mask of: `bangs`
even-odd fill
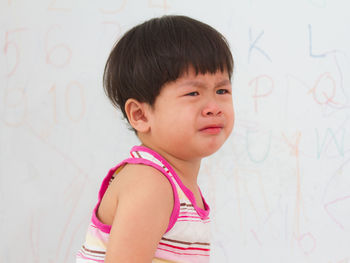
[[[233,60],[227,40],[217,31],[208,25],[188,17],[177,17],[176,24],[171,16],[155,19],[148,26],[144,33],[148,35],[148,43],[143,47],[154,47],[144,51],[147,56],[146,60],[152,69],[158,69],[150,73],[151,75],[156,74],[162,77],[162,84],[170,81],[174,81],[187,71],[191,65],[197,74],[214,73],[219,70],[223,72],[227,70],[230,80],[233,69]]]

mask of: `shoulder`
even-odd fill
[[[120,172],[117,177],[118,179],[118,186],[120,195],[127,194],[131,192],[135,193],[135,189],[142,192],[156,189],[163,193],[172,192],[172,188],[168,178],[160,171],[150,166],[141,164],[127,164]]]
[[[166,217],[171,214],[174,206],[174,196],[171,184],[166,176],[160,171],[150,166],[139,164],[128,164],[123,168],[118,176],[117,190],[118,194],[118,201],[119,205],[125,204],[129,207],[141,208],[142,207],[144,211],[143,214],[158,213],[162,214]]]
[[[173,192],[172,187],[167,178],[161,172],[154,168],[144,165],[136,164],[128,164],[121,170],[113,181],[115,185],[118,195],[118,203],[111,230],[109,241],[107,247],[106,262],[113,262],[117,261],[126,262],[150,262],[153,257],[157,246],[161,238],[164,234],[168,226],[174,205]]]
[[[131,211],[132,208],[139,209],[143,206],[144,210],[139,212],[147,213],[164,213],[164,216],[172,212],[174,205],[173,190],[171,185],[165,175],[155,168],[141,164],[126,164],[120,171],[108,187],[102,199],[97,212],[98,217],[104,224],[112,225],[117,210],[125,212]]]

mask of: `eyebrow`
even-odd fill
[[[205,88],[208,86],[205,83],[205,82],[193,80],[188,80],[190,81],[185,81],[185,82],[180,84],[179,86],[182,87],[190,86],[195,87],[201,88]],[[225,86],[231,84],[231,81],[229,79],[225,79],[216,83],[214,88],[219,88],[217,87]]]

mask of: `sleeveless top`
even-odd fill
[[[76,256],[76,262],[104,262],[105,255],[111,226],[103,224],[96,216],[99,205],[106,190],[110,183],[122,168],[126,164],[141,164],[153,167],[161,172],[169,181],[173,190],[174,202],[174,206],[167,230],[161,239],[158,245],[152,262],[196,262],[200,263],[209,262],[210,246],[210,222],[209,215],[210,209],[201,192],[201,196],[204,204],[204,210],[197,206],[193,193],[183,184],[173,169],[166,160],[157,153],[150,149],[142,146],[134,146],[130,153],[132,157],[123,161],[109,171],[102,183],[99,193],[97,206],[94,209],[89,227],[86,236],[85,242],[79,251]]]

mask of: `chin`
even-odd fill
[[[222,144],[218,145],[213,145],[203,148],[201,152],[203,157],[207,157],[215,153],[221,148]]]

